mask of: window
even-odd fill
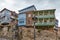
[[[29,14],[28,17],[31,17],[31,14]]]
[[[19,21],[19,23],[24,23],[24,21]]]
[[[47,19],[44,19],[44,22],[47,22]]]
[[[39,22],[43,22],[43,19],[39,19]]]
[[[42,15],[42,13],[39,13],[39,15]]]
[[[50,11],[50,14],[53,15],[54,13],[54,11]]]
[[[44,20],[44,22],[47,22],[47,20]]]
[[[51,18],[50,21],[51,22],[52,22]]]
[[[49,22],[49,19],[47,18],[43,20],[45,21],[43,22]]]
[[[44,15],[48,15],[48,11],[44,11]]]
[[[53,22],[55,20],[52,18],[50,18],[50,22]]]
[[[40,10],[39,15],[43,15],[43,12],[41,11]]]

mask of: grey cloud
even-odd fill
[[[4,0],[0,0],[0,3],[4,2]]]

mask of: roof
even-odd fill
[[[51,11],[51,10],[55,11],[57,9],[46,9],[44,10],[35,10],[38,11]]]
[[[4,9],[0,11],[1,12],[3,12],[5,10],[12,12],[13,11],[11,11],[6,8],[4,8]]]
[[[5,8],[1,10],[0,13],[1,13],[5,10],[9,11],[9,13],[10,11],[12,16],[17,16],[17,13],[14,11],[9,10],[6,8]]]
[[[21,10],[19,10],[19,12],[30,8],[33,7],[35,8],[36,11],[36,9],[34,5],[27,7]]]

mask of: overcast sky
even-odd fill
[[[0,10],[4,9],[2,8],[8,8],[6,9],[12,10],[17,12],[17,11],[27,7],[32,5],[36,5],[35,6],[38,10],[51,9],[56,9],[55,15],[58,20],[60,20],[60,0],[0,0]],[[60,27],[60,23],[59,21],[59,25]]]

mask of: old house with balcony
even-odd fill
[[[39,10],[31,12],[34,14],[32,15],[36,15],[34,16],[38,18],[35,20],[35,26],[42,27],[42,28],[49,27],[47,28],[52,27],[56,26],[55,25],[55,10],[57,9],[50,9],[46,10]]]
[[[19,10],[18,19],[18,26],[30,26],[31,24],[31,20],[28,19],[30,18],[31,19],[32,18],[31,14],[32,16],[31,12],[29,14],[28,11],[33,11],[37,10],[36,9],[34,5],[27,7],[21,10]]]
[[[16,12],[8,10],[9,9],[4,8],[4,9],[0,11],[0,35],[7,36],[8,36],[9,32],[11,34],[13,27],[16,23],[16,22],[13,18],[13,17],[17,18],[17,16]]]
[[[35,26],[39,28],[40,27],[45,29],[46,27],[50,28],[48,27],[53,28],[55,25],[55,19],[56,21],[55,14],[55,10],[57,9],[50,9],[46,10],[39,10],[26,12],[26,16],[27,14],[26,19],[27,20],[26,25],[30,25],[28,26],[33,27],[34,24],[33,24],[35,20]],[[37,19],[33,20],[32,18],[33,18],[34,15]]]

